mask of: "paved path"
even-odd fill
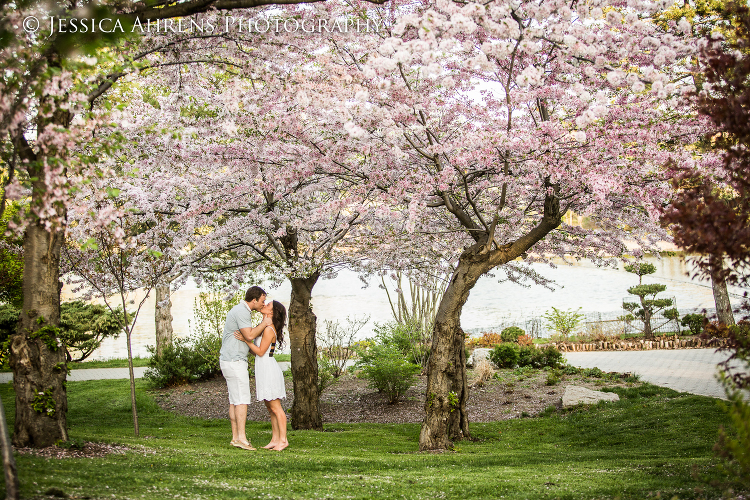
[[[564,353],[570,365],[585,368],[597,367],[606,372],[627,372],[639,375],[643,381],[683,392],[725,399],[724,390],[716,378],[717,364],[729,356],[728,352],[718,352],[714,349],[680,349],[676,350],[573,352]]]
[[[725,398],[723,389],[715,377],[717,364],[728,357],[727,352],[717,352],[713,349],[681,349],[676,350],[567,352],[565,356],[571,365],[584,368],[597,367],[606,372],[627,372],[639,375],[643,381],[670,388],[678,391],[719,398]],[[76,381],[106,379],[128,379],[128,368],[114,368],[112,369],[84,369],[72,370],[68,377],[68,381]],[[12,373],[0,373],[0,384],[12,381]],[[141,378],[147,368],[137,366],[134,370],[136,378]],[[290,362],[279,362],[283,371],[289,368]]]
[[[129,379],[129,372],[128,368],[105,368],[95,369],[82,369],[72,370],[66,379],[69,381],[101,380],[104,379]],[[13,380],[13,373],[0,373],[0,383],[7,383]],[[134,374],[135,378],[142,378],[144,373],[148,369],[145,367],[134,367]],[[289,369],[290,363],[288,362],[278,362],[283,371]]]

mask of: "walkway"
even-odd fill
[[[95,369],[80,369],[72,370],[66,379],[69,381],[82,381],[91,380],[114,379],[129,379],[129,372],[128,368],[103,368]],[[12,382],[13,378],[13,373],[0,373],[0,383],[5,383]],[[134,374],[135,378],[142,378],[145,372],[149,368],[145,367],[134,367]],[[289,369],[290,362],[278,362],[283,371]]]
[[[570,352],[564,354],[571,365],[583,368],[597,367],[606,372],[634,373],[640,376],[641,380],[678,391],[718,398],[724,398],[724,390],[716,378],[717,364],[728,357],[727,352],[718,352],[714,349],[681,349],[675,350]],[[128,379],[128,368],[113,368],[111,369],[84,369],[72,370],[68,377],[68,381],[77,381],[107,379]],[[0,383],[12,382],[12,373],[0,373]],[[141,378],[147,368],[137,366],[134,370],[135,378]],[[289,369],[290,362],[279,362],[283,371]]]
[[[678,391],[719,398],[725,398],[723,387],[716,378],[717,364],[725,360],[730,354],[726,352],[718,352],[714,349],[679,349],[673,350],[570,352],[564,354],[569,364],[583,368],[597,367],[606,372],[634,373],[640,376],[641,380]]]

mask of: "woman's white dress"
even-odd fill
[[[268,401],[286,398],[286,391],[283,373],[275,358],[269,355],[272,349],[270,345],[266,352],[263,356],[255,356],[255,363],[256,392],[258,401],[264,400]],[[254,339],[255,346],[260,346],[262,334]]]

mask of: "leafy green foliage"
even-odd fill
[[[12,235],[6,235],[9,220],[17,216],[20,210],[20,205],[16,202],[8,202],[0,222],[0,241],[6,244],[0,247],[0,301],[16,308],[21,308],[23,303],[23,272],[24,268],[22,238]]]
[[[683,316],[680,322],[681,326],[688,328],[692,335],[699,335],[702,331],[705,320],[705,316],[702,314],[692,313],[694,314],[687,314]]]
[[[197,380],[206,379],[216,375],[220,372],[218,360],[218,350],[222,344],[219,338],[216,360],[215,364],[212,359],[207,359],[202,350],[205,346],[197,344],[192,344],[186,339],[175,339],[171,345],[164,346],[161,355],[157,355],[155,347],[151,346],[146,347],[151,355],[149,362],[149,369],[144,373],[144,377],[155,387],[168,387],[180,385]],[[204,336],[207,340],[212,337]]]
[[[547,311],[542,317],[546,320],[546,326],[566,338],[574,331],[585,317],[585,315],[578,312],[581,308],[577,310],[568,310],[564,311],[553,307],[551,311]]]
[[[714,449],[724,460],[722,470],[728,475],[732,482],[740,485],[743,489],[750,490],[750,322],[744,320],[735,325],[729,327],[728,349],[731,353],[728,359],[719,365],[721,369],[720,376],[728,401],[725,409],[730,421],[729,425],[720,427],[719,440]]]
[[[529,366],[533,368],[556,368],[563,365],[563,354],[555,347],[550,345],[540,348],[530,345],[526,346],[520,346],[518,366]]]
[[[122,309],[117,308],[113,314],[107,307],[97,304],[88,304],[82,301],[74,301],[61,304],[60,335],[60,340],[66,345],[68,360],[77,362],[85,359],[95,350],[99,347],[105,338],[117,338],[122,331],[120,325],[124,323]],[[76,353],[77,357],[73,359],[72,353]]]
[[[386,394],[390,403],[396,403],[416,381],[416,376],[421,370],[420,366],[412,363],[404,359],[403,353],[392,344],[377,344],[367,349],[359,352],[359,359],[356,365],[362,372],[362,376],[369,380],[370,386],[378,391]]]
[[[625,271],[635,274],[641,278],[645,275],[655,274],[656,268],[653,264],[649,263],[635,263],[633,264],[629,264],[624,266]]]
[[[511,342],[518,343],[518,338],[525,335],[525,331],[519,327],[515,326],[511,326],[506,328],[501,331],[501,336],[502,342]]]
[[[409,321],[395,322],[391,322],[381,325],[376,324],[374,329],[376,342],[387,346],[391,346],[397,350],[410,362],[424,368],[430,355],[430,350],[431,332],[425,330],[421,322],[414,320]]]
[[[121,309],[116,310],[114,315],[106,306],[79,301],[61,303],[61,317],[59,327],[52,333],[47,325],[36,332],[35,336],[44,336],[45,341],[51,349],[57,349],[57,338],[66,346],[68,361],[81,361],[85,359],[95,350],[99,347],[105,338],[116,338],[121,332],[120,325],[123,320]],[[8,354],[10,336],[15,334],[20,313],[19,309],[10,304],[2,304],[0,308],[0,341],[3,345],[0,349],[0,359],[5,367]]]
[[[499,368],[514,368],[518,363],[520,355],[520,348],[517,344],[511,343],[503,343],[493,348],[489,355],[490,360]]]

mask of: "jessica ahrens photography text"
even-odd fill
[[[197,34],[204,33],[211,34],[225,32],[268,33],[320,33],[379,32],[380,24],[377,20],[344,18],[329,19],[325,18],[306,18],[302,19],[263,17],[246,18],[242,17],[224,16],[196,20],[188,18],[162,19],[143,21],[137,18],[129,25],[118,18],[70,18],[50,16],[48,20],[38,18],[34,16],[24,18],[23,27],[26,32],[33,33],[48,27],[50,36],[55,33],[93,33],[97,32],[108,33],[174,33]]]

